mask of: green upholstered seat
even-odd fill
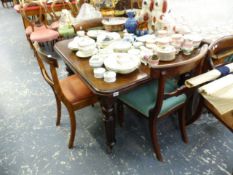
[[[158,87],[158,82],[159,81],[155,80],[152,82],[150,82],[131,91],[126,94],[122,94],[117,98],[119,99],[129,106],[135,109],[147,117],[149,117],[149,110],[154,107],[154,106],[156,102],[156,98]],[[185,93],[176,97],[171,97],[165,100],[164,101],[159,116],[167,112],[171,109],[185,102],[186,98],[186,97]],[[167,80],[166,83],[165,88],[165,92],[170,92],[176,89],[177,88],[176,84],[174,80]]]
[[[68,25],[63,26],[58,28],[59,35],[66,38],[71,37],[75,35],[75,32],[73,27]]]

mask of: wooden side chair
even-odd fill
[[[29,25],[25,30],[26,36],[32,48],[33,48],[33,42],[44,43],[51,43],[53,47],[53,45],[55,40],[57,40],[59,36],[59,33],[49,28],[47,25],[46,15],[42,15],[42,13],[46,11],[44,6],[42,3],[38,2],[30,2],[32,3],[27,3],[23,5],[23,6],[20,10],[23,17],[27,22]],[[30,16],[30,10],[26,10],[29,8],[37,8],[35,7],[39,8],[39,15],[37,16]]]
[[[51,5],[52,14],[54,21],[51,23],[50,28],[54,30],[57,30],[60,36],[60,37],[65,38],[69,38],[74,36],[75,35],[75,31],[72,25],[73,24],[62,26],[59,27],[59,20],[61,16],[59,15],[58,14],[55,9],[57,5],[62,5],[62,9],[66,9],[66,6],[68,6],[70,10],[72,16],[75,16],[77,14],[77,10],[75,6],[77,5],[72,5],[69,1],[65,2],[64,0],[54,0],[52,4]]]
[[[209,46],[208,57],[208,61],[207,66],[203,66],[206,68],[204,71],[205,72],[211,69],[213,69],[219,66],[225,65],[225,64],[233,62],[233,34],[229,36],[223,37],[219,39],[214,42]],[[201,97],[196,111],[197,111],[194,115],[193,120],[188,124],[190,124],[197,120],[201,115],[201,113],[204,106],[210,113],[211,113],[224,125],[232,132],[233,132],[233,111],[230,111],[230,112],[223,115],[220,114],[210,102],[202,97]]]
[[[2,5],[5,9],[6,7],[9,8],[9,6],[8,6],[9,4],[11,8],[12,7],[14,6],[13,0],[1,0],[2,4]]]
[[[212,69],[218,66],[228,63],[233,62],[233,35],[229,35],[221,38],[213,42],[209,47],[208,57],[209,65],[210,69]]]
[[[185,127],[186,118],[185,113],[186,105],[190,95],[191,95],[191,91],[184,86],[178,86],[176,80],[175,82],[174,77],[178,77],[183,74],[187,72],[194,71],[195,73],[199,73],[201,69],[201,66],[206,55],[208,47],[205,44],[200,50],[198,54],[191,59],[178,63],[174,63],[169,66],[163,65],[159,65],[151,69],[151,77],[154,80],[139,87],[138,87],[131,91],[118,97],[118,116],[121,124],[121,126],[124,120],[123,117],[123,104],[137,112],[143,115],[149,122],[150,133],[154,151],[158,160],[163,161],[162,155],[161,153],[157,135],[157,125],[158,121],[170,115],[175,112],[178,112],[180,129],[182,138],[185,143],[188,143],[188,139]]]
[[[57,75],[56,68],[58,68],[58,64],[57,60],[50,55],[47,55],[41,51],[39,47],[37,42],[35,42],[34,45],[35,55],[37,59],[42,75],[46,82],[49,84],[53,91],[55,96],[57,107],[57,117],[56,126],[60,125],[61,113],[61,102],[65,105],[69,113],[70,121],[70,135],[68,147],[71,148],[73,147],[75,136],[76,130],[76,126],[75,111],[83,108],[90,105],[94,104],[97,100],[96,96],[93,93],[77,75],[73,75],[61,80],[59,80]],[[47,72],[47,70],[44,64],[44,63],[49,65],[49,72]]]

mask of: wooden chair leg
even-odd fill
[[[182,109],[178,111],[179,125],[182,138],[182,140],[186,143],[188,143],[188,138],[186,130],[186,125],[185,110],[187,108],[183,107]]]
[[[75,137],[76,129],[76,123],[75,114],[73,110],[74,109],[72,109],[69,107],[67,107],[69,113],[70,121],[70,135],[69,144],[68,146],[70,149],[73,148],[74,141]]]
[[[119,123],[120,127],[123,127],[124,125],[124,111],[123,104],[118,101],[117,102],[117,116]]]
[[[161,153],[160,146],[158,141],[157,132],[157,121],[155,120],[150,119],[149,122],[150,131],[151,137],[152,142],[154,151],[158,160],[162,162],[163,160],[162,154]]]
[[[61,115],[61,102],[55,93],[56,104],[57,106],[57,115],[56,126],[59,126],[60,125]]]

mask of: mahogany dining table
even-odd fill
[[[81,58],[77,57],[75,53],[68,48],[68,43],[73,39],[68,39],[70,40],[65,40],[57,42],[54,47],[55,52],[57,52],[64,61],[67,66],[75,73],[79,75],[80,77],[97,96],[98,96],[101,107],[105,129],[107,152],[111,152],[112,149],[116,141],[115,136],[115,125],[114,104],[115,100],[119,95],[124,93],[134,88],[152,80],[150,76],[150,69],[148,65],[141,64],[138,69],[137,69],[131,73],[127,74],[117,74],[116,82],[110,83],[104,82],[104,79],[98,79],[94,77],[93,69],[89,65],[89,58]],[[185,60],[190,59],[199,53],[199,49],[195,49],[191,55],[186,56],[181,53],[178,55],[174,61],[166,62],[159,62],[159,66],[160,65],[165,68],[167,67],[171,68],[174,63],[181,63]]]

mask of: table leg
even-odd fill
[[[106,142],[107,148],[107,152],[110,153],[111,153],[113,147],[116,141],[115,138],[115,126],[114,109],[114,99],[113,97],[101,96],[100,97],[100,102],[102,111],[104,115],[103,118],[104,123],[105,127]]]

